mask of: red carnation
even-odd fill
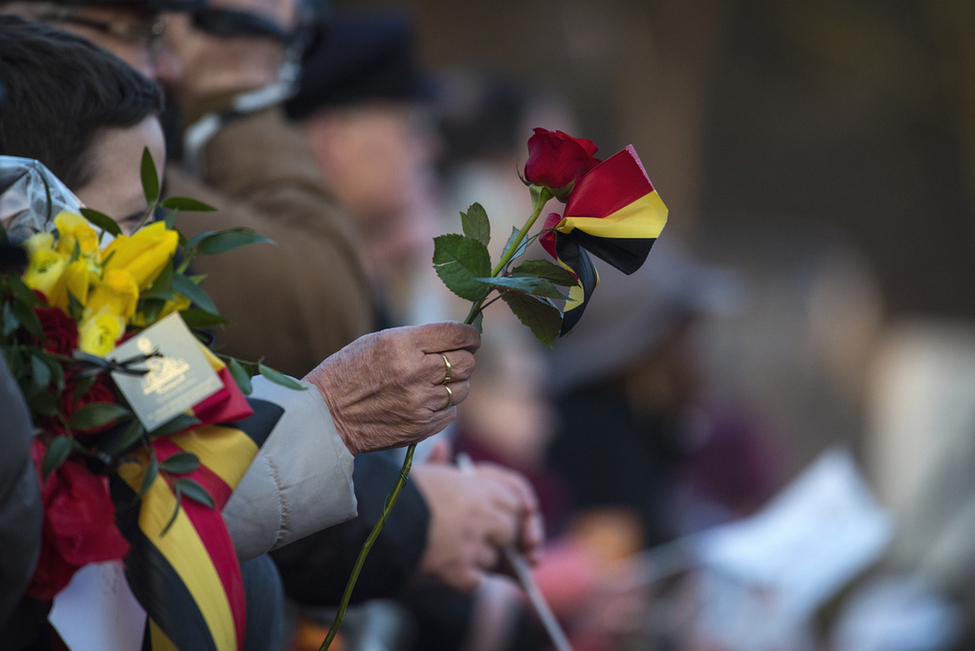
[[[78,333],[76,321],[58,308],[34,308],[43,329],[45,340],[36,344],[53,353],[70,356],[77,346]]]
[[[526,180],[534,185],[548,187],[554,196],[564,202],[576,181],[599,163],[600,159],[594,157],[598,147],[591,141],[570,136],[561,131],[552,132],[542,128],[534,128],[534,134],[528,141],[529,155],[524,174]]]
[[[69,458],[41,484],[41,494],[44,507],[43,531],[40,558],[26,594],[32,598],[49,601],[68,584],[76,571],[84,565],[125,558],[129,550],[129,544],[119,531],[114,521],[115,507],[109,494],[107,477],[93,474],[83,462]],[[39,475],[45,447],[38,438],[32,442],[31,456]]]

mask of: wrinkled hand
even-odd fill
[[[537,562],[544,537],[542,522],[534,491],[520,474],[492,464],[477,464],[473,473],[468,474],[453,466],[436,463],[427,463],[413,468],[411,476],[423,494],[431,513],[427,544],[420,565],[420,572],[457,590],[468,591],[476,588],[485,572],[506,570],[501,550],[512,544],[531,562]]]
[[[361,337],[325,360],[303,379],[316,385],[323,396],[339,434],[352,454],[387,449],[418,442],[441,430],[456,417],[456,407],[469,393],[469,379],[474,367],[474,353],[480,345],[480,335],[475,328],[454,322],[445,322],[411,327],[393,328]],[[447,373],[442,352],[451,364],[449,389],[452,394],[452,406],[447,409],[448,391],[442,383]]]

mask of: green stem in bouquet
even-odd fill
[[[533,208],[533,212],[516,237],[507,248],[496,266],[492,269],[491,278],[496,277],[505,270],[517,252],[528,233],[539,217],[546,204],[553,196],[548,188],[530,185]],[[474,302],[464,322],[469,325],[473,323],[478,314],[482,311],[486,297]]]

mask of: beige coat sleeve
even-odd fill
[[[262,377],[254,377],[252,397],[271,401],[283,407],[285,411],[224,508],[223,514],[240,560],[244,561],[325,528],[356,517],[356,502],[352,481],[353,457],[336,431],[325,403],[317,389],[307,382],[305,391],[295,391],[270,382]]]

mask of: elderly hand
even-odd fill
[[[544,536],[537,500],[529,484],[520,474],[492,464],[477,464],[471,475],[454,466],[437,463],[426,463],[413,468],[411,475],[424,497],[430,510],[430,521],[427,544],[420,565],[420,573],[437,580],[456,590],[467,591],[475,589],[486,571],[497,571],[504,566],[501,549],[513,544],[532,562],[537,561]]]
[[[469,393],[469,379],[474,367],[474,353],[480,345],[480,335],[475,328],[454,322],[446,322],[411,327],[393,328],[361,337],[325,360],[304,378],[319,389],[328,407],[338,432],[352,454],[402,446],[420,441],[441,430],[456,417],[456,407]]]

